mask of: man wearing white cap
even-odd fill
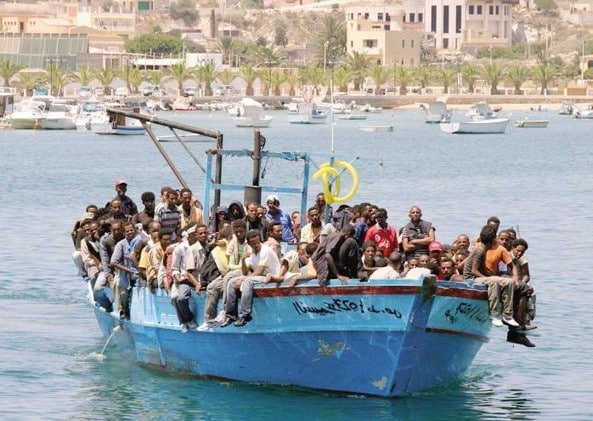
[[[279,207],[280,203],[278,198],[275,194],[270,194],[266,199],[266,204],[268,209],[265,216],[267,220],[271,222],[276,221],[281,223],[282,227],[282,242],[285,242],[289,244],[295,244],[296,240],[294,236],[293,231],[292,219],[290,215],[283,212]]]
[[[121,200],[122,210],[123,214],[130,215],[132,216],[138,213],[138,210],[136,205],[130,197],[126,195],[127,187],[126,181],[122,179],[115,180],[115,189],[117,194],[115,198]]]

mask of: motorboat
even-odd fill
[[[490,119],[474,120],[459,122],[440,123],[439,125],[442,131],[448,133],[486,134],[504,133],[509,123],[509,118],[488,118]]]
[[[289,122],[292,124],[325,124],[327,117],[328,113],[325,111],[318,110],[315,103],[308,103],[306,102],[297,104],[297,113],[290,116]]]
[[[421,105],[421,109],[425,112],[425,123],[433,123],[450,122],[451,118],[451,111],[447,109],[446,103],[442,101],[432,101]]]
[[[490,119],[497,118],[497,111],[492,108],[488,103],[484,101],[480,101],[472,105],[468,111],[466,115],[469,118],[473,120]]]
[[[357,110],[350,110],[346,112],[338,115],[338,119],[343,120],[367,120],[368,116],[368,115],[361,112]]]
[[[516,127],[523,128],[545,128],[549,125],[549,120],[545,119],[535,119],[526,118],[518,120],[517,119],[514,123],[515,128]]]
[[[78,113],[76,123],[77,129],[94,130],[105,130],[110,128],[111,124],[107,113],[105,103],[91,99],[88,101],[80,102],[78,106]]]
[[[559,108],[558,113],[560,115],[572,115],[575,110],[575,108],[573,104],[569,102],[563,102]]]
[[[41,129],[62,130],[74,130],[77,128],[78,110],[78,106],[59,101],[55,101],[50,104],[49,110],[45,113],[44,117],[39,119],[38,123]]]
[[[593,119],[593,107],[589,105],[589,107],[585,109],[580,109],[582,108],[575,107],[574,112],[574,118],[579,119]]]
[[[262,115],[263,105],[251,98],[243,98],[240,102],[238,109],[239,117],[235,118],[235,123],[236,127],[249,127],[262,128],[269,127],[273,118],[271,115]]]
[[[358,129],[362,131],[369,132],[391,132],[395,129],[393,125],[366,125],[364,126],[358,126]]]
[[[46,111],[46,104],[44,101],[24,100],[16,105],[14,111],[9,117],[10,121],[10,126],[14,129],[32,129],[39,128],[39,120],[45,117]]]

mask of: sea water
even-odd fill
[[[159,192],[161,185],[180,186],[148,136],[102,136],[86,131],[61,132],[4,130],[0,132],[0,356],[0,413],[5,420],[247,419],[452,419],[593,419],[592,319],[591,314],[593,291],[589,266],[593,227],[593,121],[577,120],[550,112],[530,115],[551,120],[547,129],[521,129],[510,127],[504,135],[453,135],[442,133],[436,125],[425,124],[421,111],[384,111],[363,121],[341,121],[318,126],[291,125],[285,112],[275,112],[271,128],[263,129],[267,150],[311,152],[315,168],[328,160],[333,149],[337,159],[353,162],[362,184],[352,203],[368,201],[388,209],[388,221],[399,228],[408,221],[408,208],[417,204],[436,228],[437,239],[448,244],[461,232],[475,238],[488,216],[499,216],[502,228],[513,227],[530,243],[527,254],[538,301],[536,324],[540,327],[530,335],[536,349],[506,343],[506,328],[494,329],[466,375],[460,381],[427,392],[396,399],[338,395],[286,387],[258,386],[229,381],[203,380],[166,374],[131,363],[117,348],[106,343],[86,302],[86,290],[70,259],[73,246],[69,234],[75,220],[81,217],[87,204],[103,205],[115,195],[113,180],[123,178],[128,182],[128,193],[141,207],[140,194],[145,191]],[[232,117],[220,112],[194,112],[185,114],[163,113],[161,117],[223,132],[225,148],[246,149],[253,146],[253,130],[234,128]],[[263,185],[298,186],[303,172],[302,164],[263,159]],[[203,174],[179,144],[163,143],[194,192],[203,193]],[[224,162],[223,180],[251,184],[251,159],[231,158]],[[187,142],[192,154],[204,165],[204,150],[214,143]],[[298,208],[297,196],[280,195],[281,208],[288,212]],[[394,132],[362,132],[358,125],[394,125]],[[311,201],[322,186],[313,181],[308,195]],[[223,194],[223,203],[242,198],[241,194]],[[512,121],[529,114],[514,112]],[[345,175],[343,192],[349,188]]]

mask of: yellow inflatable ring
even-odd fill
[[[329,204],[346,202],[353,198],[358,189],[359,183],[359,178],[357,173],[353,166],[349,162],[343,161],[334,161],[333,166],[328,163],[321,164],[319,170],[313,175],[313,179],[321,178],[322,186],[325,197],[325,201]],[[352,185],[350,191],[344,196],[339,196],[341,188],[341,182],[339,172],[337,168],[342,168],[348,172],[352,179]],[[334,192],[330,187],[332,178],[334,181]]]

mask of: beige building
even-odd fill
[[[433,34],[435,39],[435,46],[437,50],[474,51],[479,48],[509,47],[512,43],[512,4],[518,4],[519,0],[425,0],[425,30]]]
[[[422,43],[425,38],[425,34],[417,22],[406,22],[406,12],[402,6],[371,6],[359,5],[346,7],[347,43],[347,51],[349,55],[354,51],[365,54],[375,63],[388,66],[393,65],[400,65],[408,67],[413,67],[419,65],[420,61]]]

